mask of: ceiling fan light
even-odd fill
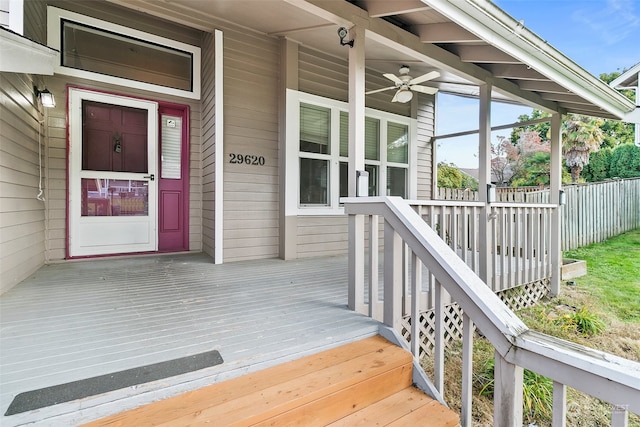
[[[397,102],[404,103],[410,102],[414,94],[408,89],[401,89],[396,93],[396,98]]]

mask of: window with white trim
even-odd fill
[[[300,93],[298,105],[299,119],[297,154],[298,186],[297,197],[299,214],[310,213],[321,214],[323,210],[327,212],[340,209],[339,198],[348,195],[349,116],[347,110],[347,104]],[[369,174],[369,196],[392,195],[407,198],[409,193],[410,145],[410,118],[374,110],[367,109],[365,120],[365,169]]]
[[[197,99],[200,97],[200,48],[180,42],[54,7],[48,6],[48,45],[60,52],[60,61],[55,70],[56,73],[95,80],[167,94]]]

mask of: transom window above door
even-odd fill
[[[196,99],[200,98],[200,48],[180,42],[54,7],[48,6],[48,46],[60,51],[60,61],[55,70],[56,73],[95,80],[167,94]]]

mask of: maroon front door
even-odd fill
[[[179,251],[188,250],[188,176],[189,172],[188,129],[189,118],[187,108],[167,107],[161,105],[159,109],[159,161],[158,194],[158,251]]]

